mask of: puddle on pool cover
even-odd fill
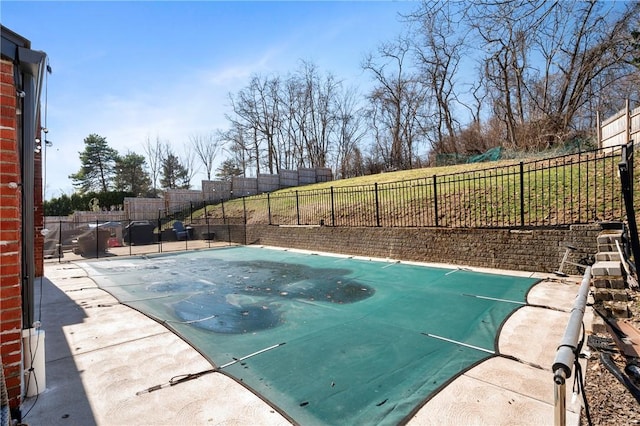
[[[253,332],[278,326],[282,322],[283,310],[279,309],[283,300],[335,304],[349,304],[371,297],[375,291],[372,287],[346,277],[351,271],[347,269],[315,268],[304,265],[265,261],[228,261],[215,269],[216,277],[203,276],[201,280],[185,282],[164,282],[151,285],[148,290],[159,293],[186,293],[193,292],[194,294],[172,305],[177,317],[193,326],[219,333],[234,334]]]

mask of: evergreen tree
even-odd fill
[[[218,168],[216,172],[216,177],[221,180],[226,181],[231,181],[234,176],[241,176],[243,173],[239,166],[238,166],[237,162],[232,159],[226,159]]]
[[[162,160],[161,169],[161,175],[160,184],[163,189],[190,189],[188,169],[181,163],[179,158],[168,149],[165,156]]]
[[[151,180],[148,174],[145,170],[146,161],[144,156],[130,152],[125,155],[120,157],[116,161],[116,173],[114,183],[116,191],[126,191],[134,194],[137,196],[145,195],[150,192]]]
[[[84,139],[85,148],[84,151],[80,152],[81,168],[77,173],[69,175],[69,178],[73,180],[73,185],[82,193],[93,191],[100,192],[107,192],[111,186],[112,180],[115,173],[115,163],[119,153],[114,149],[108,146],[106,138],[95,134],[91,134]]]
[[[44,216],[65,216],[69,215],[73,213],[73,209],[71,200],[69,196],[63,193],[60,197],[49,200],[43,200]]]

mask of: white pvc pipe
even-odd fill
[[[45,351],[45,331],[40,329],[31,328],[22,330],[23,349],[23,360],[25,380],[24,385],[26,392],[26,397],[30,397],[35,396],[43,392],[46,388]]]

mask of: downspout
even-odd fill
[[[22,78],[22,85],[21,89],[24,95],[22,101],[21,134],[18,139],[21,155],[22,201],[22,286],[23,328],[27,329],[33,327],[34,319],[35,238],[34,196],[35,176],[35,152],[41,145],[36,143],[36,138],[39,134],[39,118],[40,98],[46,61],[46,53],[22,47],[18,47],[17,58],[17,65]]]

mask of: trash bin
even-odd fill
[[[125,227],[123,238],[125,242],[130,245],[146,245],[155,243],[154,232],[154,225],[147,221],[134,221]]]

